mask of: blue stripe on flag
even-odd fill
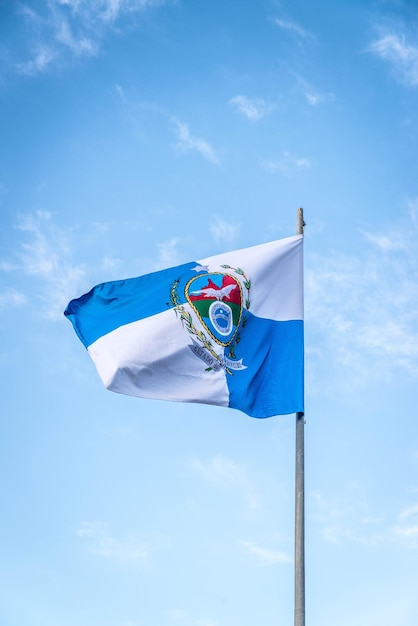
[[[139,277],[99,284],[86,294],[70,302],[64,313],[71,321],[79,338],[86,348],[102,336],[123,325],[161,313],[172,306],[169,302],[170,286],[174,281],[180,280],[178,293],[183,293],[185,283],[190,277],[190,270],[196,266],[195,261],[172,268],[166,269]]]
[[[243,365],[248,365],[247,369],[225,375],[230,395],[229,406],[240,410],[253,417],[267,417],[279,414],[287,414],[304,410],[304,398],[303,379],[304,357],[303,320],[279,322],[255,317],[250,314],[237,350],[240,356],[244,355]]]

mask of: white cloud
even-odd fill
[[[272,106],[262,99],[251,99],[241,95],[236,95],[229,102],[237,111],[239,113],[251,120],[258,120],[270,113]]]
[[[42,73],[47,70],[55,59],[56,55],[55,51],[46,45],[40,44],[32,52],[30,60],[24,62],[16,63],[15,66],[17,73],[24,75],[33,76]]]
[[[403,509],[399,513],[397,522],[392,529],[394,539],[397,540],[411,548],[418,548],[418,504],[414,504]]]
[[[391,68],[396,79],[400,81],[407,86],[414,87],[418,85],[418,45],[408,42],[404,34],[390,33],[386,33],[369,45],[367,51],[375,55],[388,63]]]
[[[158,244],[158,259],[156,263],[156,269],[164,268],[174,266],[180,263],[180,256],[178,250],[179,238],[172,238],[168,240]]]
[[[214,164],[219,165],[219,158],[212,146],[205,140],[199,137],[192,135],[187,124],[182,122],[176,121],[176,132],[178,140],[176,144],[176,149],[180,152],[196,151],[207,160]]]
[[[296,75],[297,80],[300,87],[308,104],[312,106],[316,106],[323,103],[333,100],[335,96],[332,92],[324,93],[326,92],[321,92],[317,89],[313,87],[310,83],[300,76]]]
[[[218,456],[213,458],[210,462],[205,463],[197,458],[192,459],[192,467],[205,477],[207,480],[217,482],[227,479],[228,481],[242,483],[244,472],[240,466],[233,462],[220,456]]]
[[[7,272],[11,272],[15,271],[19,269],[19,265],[15,262],[13,262],[9,260],[3,260],[1,261],[0,262],[0,271]]]
[[[373,514],[367,502],[367,491],[363,486],[353,483],[342,487],[336,496],[328,496],[315,492],[311,495],[312,507],[312,519],[319,525],[323,539],[327,543],[340,544],[348,542],[368,546],[374,546],[383,544],[396,543],[411,549],[418,549],[418,506],[416,502],[403,508],[397,513],[390,513],[385,517]]]
[[[84,35],[77,37],[72,33],[71,27],[67,20],[63,19],[57,24],[55,37],[57,41],[70,49],[77,56],[95,54],[98,46],[89,38]]]
[[[382,233],[372,233],[363,231],[364,236],[373,244],[379,249],[383,252],[388,252],[392,251],[401,250],[405,251],[407,248],[407,242],[401,233],[391,233],[391,235],[386,234]]]
[[[320,370],[322,355],[328,364],[330,355],[341,376],[333,381],[340,391],[347,381],[350,389],[369,384],[371,380],[388,380],[398,369],[406,371],[413,377],[418,377],[418,276],[417,267],[418,255],[416,244],[418,225],[410,216],[407,220],[389,226],[384,230],[364,233],[366,245],[361,252],[354,256],[348,253],[332,251],[325,255],[312,255],[305,273],[305,307],[307,327],[315,336],[316,354],[310,353],[307,342],[307,354],[311,364],[307,369],[308,375],[315,377],[315,369]]]
[[[157,250],[156,254],[153,254],[151,258],[144,258],[137,261],[140,268],[140,273],[143,274],[158,271],[165,268],[177,266],[184,261],[181,251],[182,239],[175,237],[169,239],[156,244]]]
[[[247,553],[256,558],[260,564],[268,566],[286,563],[292,563],[292,558],[287,554],[283,552],[269,548],[261,547],[251,542],[242,542],[242,545]]]
[[[148,563],[152,551],[163,549],[167,547],[167,541],[166,537],[156,534],[151,536],[146,540],[140,540],[135,535],[131,535],[124,537],[116,537],[111,534],[107,523],[102,521],[92,521],[90,522],[82,522],[76,532],[77,535],[81,540],[86,541],[90,552],[100,557],[120,561],[136,563]]]
[[[119,271],[122,264],[122,260],[118,258],[114,257],[104,256],[101,262],[101,266],[106,276],[114,276]]]
[[[230,246],[237,238],[239,234],[240,228],[239,224],[228,221],[222,219],[217,216],[214,216],[214,222],[210,226],[210,231],[215,240],[217,245],[224,246]]]
[[[207,480],[224,488],[225,487],[236,489],[244,493],[249,508],[254,509],[259,507],[259,499],[255,493],[253,488],[246,475],[244,468],[233,461],[219,455],[206,462],[196,458],[191,460],[191,467],[200,474]]]
[[[10,288],[0,289],[0,311],[11,308],[23,306],[27,301],[26,296],[22,293],[14,289]]]
[[[310,159],[306,157],[297,157],[293,156],[287,152],[284,152],[281,157],[277,160],[264,161],[263,166],[265,170],[274,172],[275,171],[279,171],[287,175],[291,174],[293,172],[303,169],[309,169],[312,167],[312,163]]]
[[[49,277],[53,275],[54,271],[58,269],[58,260],[59,248],[52,249],[51,240],[48,236],[47,229],[42,227],[51,224],[52,213],[45,211],[37,211],[35,215],[27,215],[21,218],[18,227],[19,230],[30,233],[31,237],[30,241],[22,244],[22,251],[20,255],[26,273],[45,277]],[[49,231],[52,235],[52,239],[55,236]]]
[[[301,39],[305,39],[312,36],[309,32],[294,21],[289,19],[275,18],[272,21],[281,29],[290,33]]]
[[[108,0],[104,5],[104,9],[101,16],[104,21],[114,21],[118,16],[123,4],[122,0]]]
[[[85,270],[82,265],[73,263],[71,259],[72,254],[71,235],[57,228],[52,218],[52,213],[45,211],[37,211],[37,212],[23,216],[18,221],[17,229],[21,231],[23,240],[17,249],[12,259],[6,259],[0,262],[0,270],[10,273],[22,274],[33,277],[36,281],[33,285],[36,295],[43,303],[43,310],[46,316],[61,318],[64,309],[70,299],[85,277]],[[27,294],[22,294],[20,302],[27,298]]]
[[[16,72],[21,74],[35,76],[46,71],[55,64],[67,62],[75,57],[79,58],[97,54],[104,38],[115,28],[120,32],[124,27],[122,20],[126,18],[126,25],[130,28],[135,27],[134,16],[148,9],[159,6],[170,0],[93,0],[86,2],[79,0],[48,0],[48,2],[35,4],[35,10],[27,4],[20,5],[15,14],[21,44],[20,60],[16,59],[17,52],[13,49],[8,51],[7,55]]]
[[[103,235],[109,232],[109,224],[95,222],[85,225],[81,236],[77,228],[73,227],[67,230],[58,227],[53,214],[48,211],[38,211],[20,217],[15,228],[22,234],[9,258],[0,259],[0,272],[3,272],[5,285],[0,293],[0,310],[23,304],[30,299],[37,304],[31,309],[44,316],[61,320],[66,306],[71,299],[89,290],[94,283],[102,281],[104,275],[110,280],[119,278],[128,272],[124,267],[127,260],[113,253],[95,254],[93,260],[86,261],[86,246],[88,256],[92,241],[101,240],[101,246],[105,245]],[[153,257],[135,261],[141,265],[141,273],[155,271],[178,264],[182,261],[179,249],[182,241],[176,237],[157,243],[157,252]],[[136,226],[127,222],[126,227],[131,229]],[[23,286],[18,288],[20,280]]]
[[[94,221],[96,222],[92,222],[92,225],[99,233],[104,234],[110,232],[112,228],[112,223],[108,222],[104,222]]]
[[[376,545],[388,539],[388,530],[385,525],[385,520],[371,514],[367,501],[365,488],[355,483],[343,486],[345,487],[337,497],[326,497],[317,491],[311,494],[313,517],[320,527],[323,539],[326,543],[339,544],[347,541],[364,545]]]
[[[124,88],[120,85],[116,83],[115,85],[115,89],[120,98],[124,105],[128,105],[129,103],[129,101],[126,96]]]
[[[305,91],[305,95],[306,99],[311,106],[316,106],[323,99],[321,95],[317,93],[316,93],[310,89],[306,90]]]

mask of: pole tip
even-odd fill
[[[306,226],[306,222],[304,220],[303,213],[303,209],[304,208],[300,207],[297,210],[297,234],[300,235],[304,233],[304,227]]]

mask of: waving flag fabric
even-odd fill
[[[251,416],[260,418],[303,411],[303,237],[299,235],[274,242],[210,257],[140,277],[100,284],[78,299],[71,301],[65,312],[81,341],[87,349],[105,386],[112,391],[135,396],[173,401],[196,402],[236,408]]]

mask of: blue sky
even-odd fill
[[[418,113],[418,6],[410,0],[227,1],[153,0],[49,0],[44,2],[4,0],[0,8],[0,362],[2,386],[0,474],[0,623],[5,626],[264,626],[293,623],[294,415],[257,421],[231,409],[134,399],[105,391],[86,352],[62,314],[67,303],[100,282],[126,277],[295,234],[297,206],[305,210],[306,418],[306,609],[308,626],[415,626],[418,619],[418,438],[415,395],[418,381],[418,190],[417,167]]]

